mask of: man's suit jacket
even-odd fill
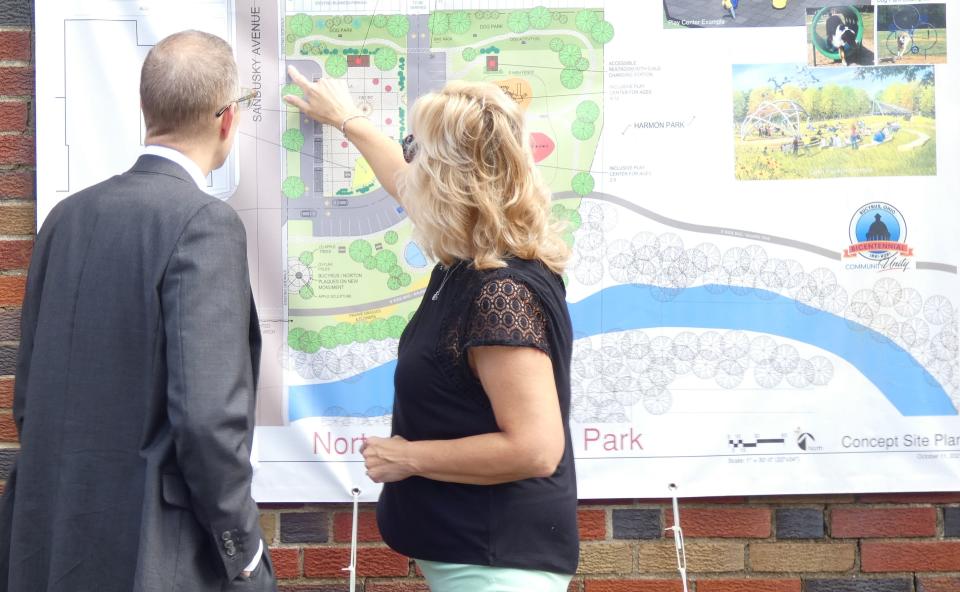
[[[15,388],[14,413],[22,449],[7,484],[0,515],[0,590],[83,592],[273,590],[275,586],[266,548],[255,578],[245,579],[240,573],[254,557],[261,539],[258,510],[251,496],[250,452],[261,337],[249,283],[244,228],[232,208],[202,192],[181,166],[159,156],[144,155],[130,170],[66,199],[52,210],[36,240],[22,312],[22,333]]]

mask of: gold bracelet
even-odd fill
[[[353,119],[367,116],[361,113],[356,114],[350,115],[344,118],[340,126],[340,130],[345,137],[346,134],[345,127],[348,122]]]

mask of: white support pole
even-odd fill
[[[349,571],[349,592],[356,592],[356,576],[357,558],[358,536],[358,507],[361,490],[355,487],[351,491],[351,495],[353,499],[351,540],[350,564],[341,571]]]
[[[687,569],[684,542],[682,529],[680,525],[679,507],[678,498],[676,492],[678,488],[676,484],[672,483],[667,486],[671,493],[673,512],[673,526],[666,528],[665,531],[673,531],[678,569],[682,582],[683,588],[683,592],[688,592]]]

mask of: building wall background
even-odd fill
[[[714,498],[683,502],[680,511],[686,539],[691,592],[960,592],[960,492],[948,493]],[[6,479],[19,447],[11,410],[21,304],[35,229],[33,2],[29,0],[0,0],[0,484]],[[672,538],[662,530],[673,523],[670,500],[627,499],[580,502],[579,515],[582,542],[580,570],[570,585],[571,592],[681,592]],[[261,521],[284,592],[347,592],[348,586],[344,568],[349,562],[351,507],[337,504],[263,504]],[[360,517],[357,589],[363,592],[427,592],[411,560],[386,548],[378,535],[372,504],[363,504]]]

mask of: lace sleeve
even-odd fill
[[[471,304],[470,315],[462,346],[462,352],[471,346],[501,345],[535,347],[550,355],[550,348],[547,336],[547,319],[541,302],[524,282],[512,278],[506,277],[493,279],[484,283],[478,295]]]

